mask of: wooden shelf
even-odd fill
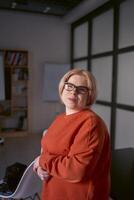
[[[24,136],[27,134],[28,130],[28,106],[27,102],[28,96],[28,52],[24,50],[15,50],[5,49],[7,50],[3,50],[3,55],[5,75],[5,92],[6,100],[2,106],[5,110],[2,113],[7,112],[6,105],[6,103],[7,99],[10,103],[8,110],[10,110],[10,115],[8,116],[0,116],[0,130],[2,130],[2,132],[0,132],[0,136],[3,137],[9,137]]]
[[[16,85],[22,83],[27,84],[27,81],[29,80],[12,80],[13,85]]]
[[[29,108],[24,108],[12,107],[12,112],[23,111],[27,111],[28,109]]]
[[[0,137],[5,137],[3,138],[10,137],[23,137],[28,135],[28,132],[26,131],[9,131],[5,132],[0,132]]]
[[[7,67],[12,68],[27,68],[27,65],[15,65],[5,64],[5,67],[9,68]]]

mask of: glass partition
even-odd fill
[[[120,7],[120,11],[119,32],[119,48],[125,47],[128,46],[134,45],[134,1],[130,0],[126,0],[128,1],[123,2]]]
[[[84,57],[88,55],[88,24],[87,22],[75,28],[74,33],[74,58]]]
[[[87,71],[88,67],[88,61],[86,60],[81,60],[83,61],[78,61],[73,63],[73,68],[77,68],[86,69]]]
[[[119,149],[122,148],[128,148],[133,147],[134,149],[134,133],[133,128],[134,130],[133,126],[134,122],[134,112],[127,111],[125,110],[117,109],[116,123],[116,127],[115,142],[115,146],[116,150],[118,147]]]
[[[96,99],[106,101],[111,101],[111,97],[112,83],[112,58],[110,55],[109,57],[105,57],[94,59],[91,61],[91,66],[92,72],[94,75],[96,79],[97,83],[98,93],[98,98]]]
[[[94,18],[92,22],[93,26],[92,33],[92,54],[103,53],[101,52],[111,51],[113,48],[113,10],[110,10]]]
[[[131,53],[126,53],[119,55],[118,60],[118,77],[117,94],[117,102],[122,104],[133,105],[134,105],[134,52],[129,52]]]
[[[99,104],[94,104],[92,107],[93,111],[95,112],[103,119],[107,126],[109,131],[110,131],[110,127],[111,115],[111,108],[107,106],[97,105]]]

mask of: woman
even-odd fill
[[[111,156],[110,153],[110,148],[109,135],[106,127],[102,119],[89,108],[96,100],[96,83],[92,74],[86,70],[78,69],[73,69],[64,75],[59,84],[59,92],[61,100],[65,106],[65,113],[59,115],[54,121],[47,131],[47,133],[42,139],[42,153],[35,161],[34,169],[43,180],[42,200],[108,200],[110,183],[109,177]]]

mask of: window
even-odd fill
[[[108,127],[110,131],[112,146],[113,149],[116,148],[134,147],[133,133],[134,109],[134,40],[134,14],[133,10],[134,6],[134,1],[130,0],[125,0],[123,1],[109,1],[99,8],[93,11],[81,19],[80,19],[72,24],[72,49],[73,49],[71,57],[72,57],[72,66],[75,68],[80,67],[78,68],[89,69],[93,73],[97,80],[98,90],[98,95],[96,103],[92,108],[103,118]]]

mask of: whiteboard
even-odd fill
[[[43,91],[43,100],[46,101],[58,101],[59,99],[59,95],[58,88],[60,80],[63,76],[64,74],[70,70],[70,64],[59,64],[49,63],[45,63],[44,70],[44,74],[43,78],[44,76]]]

